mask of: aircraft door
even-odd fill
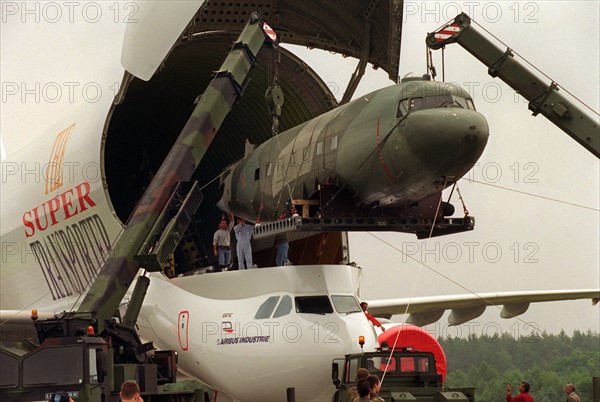
[[[336,166],[338,138],[337,132],[332,135],[327,135],[324,144],[325,149],[324,152],[324,170],[333,176],[335,176],[335,172],[337,171]]]
[[[180,311],[178,319],[178,334],[179,344],[182,350],[185,351],[188,349],[188,341],[189,311]]]
[[[318,147],[318,142],[323,140],[319,135],[324,125],[324,116],[320,116],[308,122],[303,128],[295,140],[293,147],[293,152],[295,152],[295,163],[299,164],[299,176],[305,176],[304,182],[307,184],[313,181],[315,177],[314,176],[318,170],[318,160],[319,156],[317,155]],[[323,157],[321,153],[320,157]]]

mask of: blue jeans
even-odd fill
[[[219,247],[218,250],[218,263],[221,267],[229,265],[231,260],[231,249],[227,249]]]
[[[276,262],[277,267],[278,266],[282,266],[288,261],[288,257],[289,243],[287,242],[283,242],[278,245],[277,251]]]

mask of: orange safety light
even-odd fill
[[[362,349],[363,345],[364,347],[365,341],[365,337],[361,335],[361,336],[358,337],[358,342]]]
[[[94,327],[90,325],[91,326],[88,326],[86,330],[86,334],[90,336],[93,335],[94,335]]]
[[[35,321],[36,320],[38,319],[38,311],[35,309],[34,308],[31,312],[31,319]]]

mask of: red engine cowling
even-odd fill
[[[445,381],[447,367],[445,354],[441,346],[433,336],[420,327],[409,324],[402,324],[388,329],[378,337],[379,345],[386,341],[390,349],[412,348],[413,350],[433,353],[436,363],[436,372],[442,376],[442,382]]]

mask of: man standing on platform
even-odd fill
[[[213,239],[213,253],[215,257],[218,257],[218,264],[214,272],[220,272],[225,267],[229,266],[231,262],[231,244],[230,233],[233,226],[233,215],[230,214],[229,225],[223,216],[220,222],[218,229],[214,234]]]
[[[253,228],[251,225],[247,225],[245,220],[242,218],[238,218],[238,224],[234,227],[234,231],[236,236],[237,241],[237,245],[238,269],[250,269],[253,265],[251,244],[251,240],[253,233]]]

